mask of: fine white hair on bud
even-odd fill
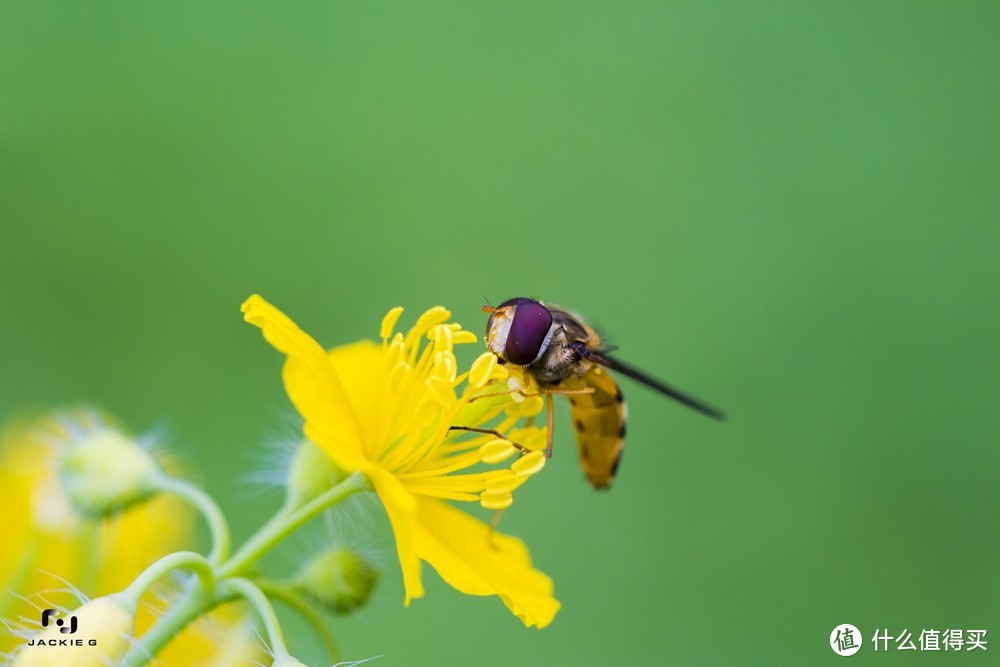
[[[90,433],[72,442],[63,453],[59,465],[59,478],[68,498],[77,510],[87,515],[100,517],[119,511],[148,498],[156,493],[161,475],[160,468],[153,456],[134,440],[115,429],[105,428]]]
[[[118,595],[110,595],[91,600],[72,612],[53,609],[42,610],[42,630],[28,639],[19,649],[12,663],[12,667],[92,667],[108,665],[118,665],[132,641],[135,617],[134,610],[124,598]]]

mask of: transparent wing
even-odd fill
[[[609,356],[605,350],[586,349],[583,353],[585,357],[593,362],[629,377],[709,417],[719,420],[725,419],[725,413],[714,407],[639,370],[623,362]]]

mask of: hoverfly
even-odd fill
[[[548,440],[546,456],[552,456],[553,394],[566,394],[570,401],[581,465],[590,483],[597,489],[608,488],[620,462],[626,431],[626,408],[622,393],[608,370],[616,371],[714,419],[724,419],[724,413],[610,356],[598,333],[575,315],[561,308],[527,298],[513,298],[495,307],[483,305],[483,311],[490,313],[486,331],[486,346],[504,362],[523,367],[536,381],[545,397],[548,422]]]

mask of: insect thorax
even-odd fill
[[[571,377],[582,377],[592,369],[593,363],[583,358],[575,346],[571,345],[574,341],[587,341],[587,333],[583,326],[574,319],[559,316],[563,314],[557,312],[547,346],[536,361],[526,368],[541,385],[555,385]]]

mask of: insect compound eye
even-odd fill
[[[490,333],[493,329],[496,313],[511,310],[516,306],[522,303],[533,302],[533,300],[531,299],[521,297],[510,299],[493,308],[486,327],[486,339],[489,340]]]
[[[534,361],[537,356],[546,337],[553,320],[552,313],[539,302],[528,299],[519,299],[515,311],[506,342],[505,355],[510,362],[517,365],[527,365]]]

